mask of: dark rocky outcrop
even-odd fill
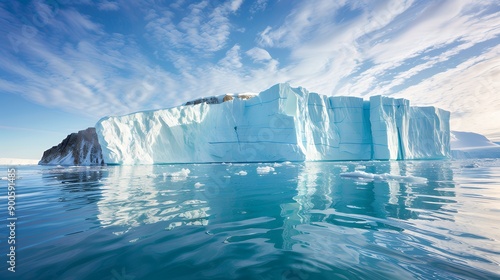
[[[202,98],[190,101],[185,103],[185,105],[196,105],[202,103],[213,104],[217,104],[221,103],[217,97],[213,96],[212,97]]]
[[[104,165],[104,160],[103,160],[101,147],[99,143],[95,128],[91,127],[77,133],[73,133],[67,136],[60,144],[49,149],[44,152],[42,158],[39,162],[39,165]]]
[[[219,104],[225,102],[230,101],[236,98],[242,99],[243,100],[247,100],[256,96],[253,95],[243,94],[234,95],[226,94],[226,95],[206,97],[193,100],[187,102],[182,105],[188,106],[186,105],[195,105],[203,103],[210,104]]]

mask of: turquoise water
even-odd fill
[[[500,279],[500,160],[484,160],[478,161],[345,162],[266,164],[226,164],[84,167],[62,168],[33,166],[17,167],[16,210],[16,273],[7,272],[8,227],[0,226],[1,279],[317,279]],[[374,181],[361,178],[346,178],[339,174],[356,170],[368,173],[402,175],[428,178],[428,182],[398,179],[389,175]],[[7,225],[7,181],[3,178],[1,187],[0,220]],[[7,176],[7,167],[0,167],[0,177]]]

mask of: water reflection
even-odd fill
[[[446,235],[436,235],[435,231],[429,232],[416,226],[415,222],[428,221],[453,221],[456,213],[452,206],[456,203],[452,165],[448,162],[368,162],[363,164],[355,163],[305,163],[300,166],[295,195],[292,203],[281,204],[281,213],[284,223],[284,249],[298,251],[311,258],[316,259],[319,265],[341,268],[347,268],[359,275],[363,274],[363,266],[368,265],[381,271],[391,271],[388,275],[381,274],[377,277],[387,278],[396,275],[403,278],[414,278],[408,269],[403,269],[399,262],[418,265],[425,256],[432,255],[432,245],[435,239],[446,239]],[[376,174],[389,174],[399,176],[415,176],[428,178],[428,184],[413,184],[391,180],[381,181],[371,181],[364,179],[342,178],[340,174],[347,171],[351,172],[356,170]],[[413,242],[428,245],[429,251],[413,246]],[[393,265],[386,265],[389,259],[393,260]],[[303,270],[312,271],[311,267],[302,267]],[[387,260],[378,259],[383,254]],[[346,274],[341,277],[350,277]]]
[[[364,165],[349,163],[340,164],[330,163],[304,163],[300,168],[296,189],[297,195],[293,198],[295,202],[290,205],[282,205],[283,209],[295,209],[292,220],[301,224],[318,221],[327,221],[331,223],[348,224],[353,227],[364,228],[370,226],[358,222],[350,223],[346,216],[336,219],[335,214],[353,214],[384,219],[391,218],[404,220],[413,219],[419,219],[419,213],[426,210],[435,211],[442,209],[442,207],[456,202],[454,196],[453,172],[449,163],[409,162],[369,162]],[[345,171],[353,171],[362,170],[367,173],[378,174],[388,174],[400,176],[416,176],[428,178],[429,184],[416,184],[401,182],[393,180],[379,181],[370,181],[363,179],[342,178],[338,175]]]
[[[97,202],[98,212],[98,219],[103,227],[114,226],[121,226],[128,229],[142,225],[170,221],[167,230],[183,225],[207,225],[210,208],[206,200],[197,196],[198,189],[192,184],[187,184],[188,177],[190,172],[189,168],[184,168],[164,166],[145,165],[143,166],[116,166],[111,170],[102,190],[102,198]]]

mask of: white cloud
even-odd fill
[[[499,12],[489,7],[494,1],[347,1],[299,1],[292,7],[281,23],[280,16],[259,24],[258,32],[251,26],[237,25],[254,14],[243,15],[242,7],[248,6],[252,13],[272,8],[263,0],[245,6],[241,0],[220,2],[204,1],[191,2],[182,0],[165,7],[143,5],[137,9],[143,22],[145,33],[126,35],[106,33],[104,27],[93,18],[74,9],[61,7],[47,22],[47,27],[37,29],[39,34],[23,41],[18,50],[26,58],[19,64],[19,58],[7,41],[0,43],[0,71],[8,73],[13,79],[0,78],[0,91],[22,94],[42,104],[95,115],[125,113],[142,109],[173,106],[199,96],[238,91],[259,91],[279,82],[290,82],[320,93],[359,96],[368,96],[376,94],[392,94],[409,98],[416,104],[429,105],[433,104],[459,113],[453,115],[453,125],[461,129],[489,133],[500,130],[500,126],[494,123],[498,99],[490,93],[498,90],[498,49],[491,47],[500,36]],[[18,20],[0,7],[0,16],[8,23]],[[59,36],[44,37],[45,29],[50,29]],[[478,95],[470,96],[470,92],[482,92]],[[244,28],[244,34],[233,32]],[[241,20],[233,21],[236,16],[242,16]],[[10,30],[4,24],[0,30]],[[120,5],[120,12],[127,8]],[[244,66],[245,61],[254,61]]]
[[[268,61],[272,59],[271,55],[265,50],[261,48],[255,47],[246,52],[247,55],[255,62]]]
[[[219,62],[220,65],[226,68],[240,68],[243,66],[241,62],[240,47],[239,45],[234,45],[231,49],[226,52],[226,56],[222,59]]]
[[[266,10],[267,4],[268,0],[257,0],[256,2],[255,0],[250,8],[250,13],[254,14],[255,13]]]
[[[104,1],[97,4],[99,10],[108,11],[114,11],[119,10],[119,6],[117,2],[111,1]]]
[[[237,11],[242,4],[242,0],[234,0],[213,8],[208,1],[202,1],[198,3],[189,5],[188,9],[189,13],[177,22],[174,21],[174,14],[167,12],[160,14],[156,13],[154,18],[146,25],[146,29],[149,34],[148,36],[160,44],[163,49],[182,48],[201,54],[216,52],[224,48],[231,32],[232,26],[228,17]]]
[[[234,1],[230,2],[230,9],[232,12],[236,12],[240,7],[243,2],[243,0],[232,0]]]

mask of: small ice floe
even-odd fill
[[[163,176],[167,178],[171,178],[171,181],[175,182],[180,181],[185,181],[189,175],[191,171],[189,169],[185,168],[184,168],[179,171],[168,174],[169,173],[163,173]]]
[[[340,168],[342,172],[345,172],[349,170],[348,166],[344,165],[334,165],[334,167]]]
[[[208,202],[206,201],[194,199],[192,200],[187,200],[182,203],[186,205],[192,205],[205,204]]]
[[[174,228],[182,226],[182,222],[173,222],[171,223],[170,223],[168,227],[167,226],[166,230],[170,230],[169,231],[174,229]]]
[[[474,162],[472,163],[462,165],[462,168],[477,168],[481,166],[477,163],[475,162]]]
[[[273,167],[269,166],[258,166],[256,170],[259,175],[267,174],[271,172],[273,172],[276,170]]]
[[[245,176],[248,174],[246,171],[242,170],[238,172],[237,171],[236,175]]]
[[[356,172],[358,170],[365,170],[366,168],[366,166],[362,165],[356,165],[355,168]]]
[[[339,174],[343,178],[347,178],[365,181],[395,181],[403,183],[422,184],[427,184],[428,181],[427,178],[412,176],[406,176],[394,175],[386,173],[382,174],[377,174],[369,173],[362,171],[356,171],[354,172],[347,172]]]
[[[196,182],[194,185],[195,188],[201,188],[202,187],[206,185],[199,182]]]

